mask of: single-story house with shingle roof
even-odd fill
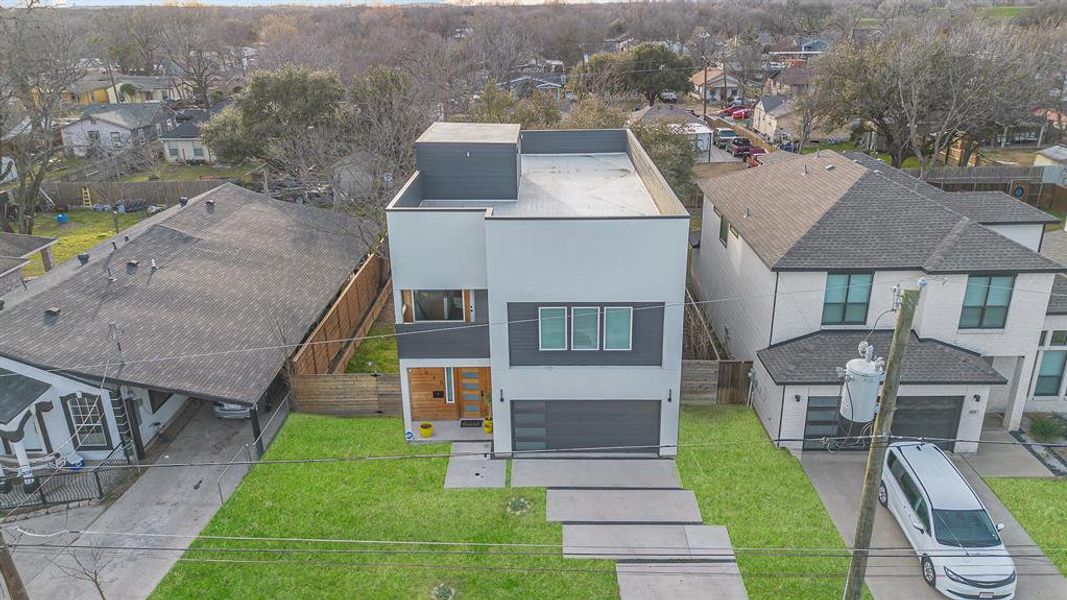
[[[129,148],[157,139],[163,131],[174,126],[173,112],[165,104],[157,102],[148,103],[100,104],[88,105],[78,119],[63,126],[60,130],[61,137],[66,153],[83,158],[93,152],[106,153],[120,152]]]
[[[186,206],[169,208],[89,252],[88,264],[72,261],[58,266],[26,288],[9,296],[0,316],[0,369],[19,375],[0,378],[0,436],[8,453],[18,444],[31,453],[77,454],[87,459],[101,459],[121,444],[130,444],[139,454],[190,403],[216,402],[251,407],[254,430],[259,407],[284,397],[285,386],[280,374],[295,348],[317,324],[366,257],[367,245],[358,234],[360,221],[346,214],[273,200],[229,183],[190,200]]]
[[[208,109],[192,108],[178,111],[175,115],[176,126],[163,132],[160,137],[164,150],[164,157],[169,162],[182,162],[211,164],[215,162],[215,156],[203,141],[201,133],[201,126],[226,107],[227,103],[220,103]]]
[[[22,269],[33,254],[40,253],[45,271],[51,270],[53,263],[51,248],[58,240],[55,238],[6,232],[0,231],[0,301],[2,301],[4,294],[20,286],[23,280]]]
[[[894,287],[922,287],[893,425],[897,435],[965,440],[979,440],[986,414],[999,414],[1008,429],[1018,428],[1023,412],[1047,405],[1041,399],[1067,385],[1064,369],[1067,351],[1044,359],[1040,347],[1051,342],[1045,315],[1058,305],[1051,297],[1067,267],[1039,253],[1046,225],[1057,219],[1002,193],[945,192],[861,153],[822,152],[805,155],[788,155],[754,168],[698,183],[704,194],[702,237],[692,256],[692,278],[721,342],[734,358],[754,361],[750,400],[770,436],[794,451],[826,449],[822,439],[850,431],[841,413],[843,384],[836,371],[858,355],[860,341],[872,343],[878,356],[887,356],[894,322]],[[945,442],[949,450],[972,453],[978,446],[974,441]],[[1067,349],[1067,323],[1060,341]]]

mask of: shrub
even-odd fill
[[[1048,416],[1041,416],[1031,419],[1029,430],[1030,435],[1037,440],[1041,442],[1051,442],[1056,440],[1067,433],[1067,426],[1060,420],[1054,417]]]

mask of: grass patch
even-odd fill
[[[353,353],[346,367],[346,373],[384,373],[395,374],[399,373],[399,367],[397,351],[397,342],[395,337],[370,337],[363,341]],[[394,325],[387,323],[375,323],[368,332],[368,336],[391,336],[395,330]]]
[[[1067,479],[1015,478],[995,478],[991,477],[984,480],[1063,575],[1067,576],[1067,546]]]
[[[85,210],[73,210],[65,213],[69,218],[69,222],[63,225],[58,224],[53,213],[41,213],[34,219],[34,235],[59,238],[52,247],[53,260],[57,265],[70,259],[115,235],[113,216],[110,212],[101,212]],[[42,261],[39,254],[34,254],[29,262],[23,269],[24,277],[37,276],[44,272]],[[118,215],[120,230],[130,227],[148,216],[146,211]]]
[[[677,462],[683,486],[695,491],[705,523],[727,526],[734,546],[740,548],[776,548],[787,547],[846,548],[799,462],[785,450],[772,447],[754,412],[744,407],[703,407],[683,406]],[[738,560],[750,600],[818,600],[841,597],[848,566],[848,559],[819,556],[769,556],[739,551]],[[737,445],[689,447],[685,444],[741,442]]]
[[[172,181],[189,180],[194,180],[202,178],[241,178],[254,168],[254,165],[244,164],[232,166],[198,165],[183,164],[164,162],[159,162],[149,169],[135,173],[127,177],[122,181],[133,182],[140,182],[152,180]]]
[[[545,491],[540,489],[443,490],[447,458],[256,467],[203,531],[207,535],[271,536],[383,540],[431,540],[503,543],[562,544],[562,526],[545,521]],[[509,555],[483,547],[463,547],[472,554],[445,554],[439,547],[426,554],[380,553],[396,546],[334,545],[328,547],[373,552],[327,554],[186,552],[185,558],[287,561],[258,564],[179,562],[155,590],[152,599],[247,598],[250,593],[277,598],[358,598],[362,599],[429,598],[432,588],[442,583],[457,590],[457,598],[531,599],[579,598],[596,600],[617,598],[614,568],[611,562],[563,559],[554,548],[509,549],[538,555]],[[448,452],[448,445],[410,446],[403,442],[403,424],[396,418],[343,419],[293,413],[267,455],[271,460],[329,456],[395,455]],[[518,495],[530,501],[531,511],[519,516],[508,514],[507,504]],[[226,547],[224,542],[199,539],[192,546],[203,549]],[[278,542],[274,548],[293,548],[297,544]],[[423,551],[426,547],[403,547],[403,551]],[[253,542],[233,542],[245,548]]]

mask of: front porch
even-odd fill
[[[412,420],[409,424],[408,431],[414,432],[413,442],[424,443],[483,441],[492,441],[492,434],[484,431],[481,419],[471,420],[472,426],[464,426],[462,420],[438,420],[422,421]],[[424,438],[420,433],[420,427],[421,423],[430,423],[432,427],[432,435],[428,438]]]

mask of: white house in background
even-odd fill
[[[652,106],[648,106],[633,112],[628,117],[626,123],[629,128],[635,125],[654,125],[660,123],[666,123],[672,131],[687,138],[692,148],[698,162],[706,162],[710,160],[710,149],[712,142],[712,131],[701,117],[697,116],[695,112],[679,107],[675,104],[657,104]]]
[[[115,84],[107,88],[108,103],[134,103],[161,102],[184,99],[191,95],[191,87],[187,84],[183,83],[180,78],[166,75],[129,75],[121,74],[115,76]]]
[[[1058,388],[1064,362],[1037,368],[1038,348],[1055,279],[1067,268],[1039,254],[1045,225],[1057,219],[999,192],[945,193],[863,154],[824,152],[802,156],[790,155],[756,168],[704,182],[703,230],[692,260],[692,276],[720,339],[734,357],[754,362],[751,401],[771,438],[810,441],[780,443],[794,450],[823,448],[817,438],[836,435],[842,383],[835,370],[854,357],[860,341],[869,340],[886,357],[895,317],[891,312],[894,285],[914,286],[921,277],[927,281],[919,305],[904,370],[893,430],[901,435],[978,440],[986,412],[1003,413],[1006,427],[1018,428],[1024,410],[1039,406],[1031,401],[1035,389]],[[947,444],[957,452],[976,451],[975,443]]]
[[[173,112],[160,102],[133,104],[99,104],[89,105],[77,120],[64,126],[59,130],[66,153],[83,158],[94,153],[107,154],[124,151],[128,149],[157,139],[163,131],[174,127]]]
[[[177,125],[165,131],[159,136],[163,147],[165,160],[169,162],[197,163],[212,164],[216,159],[210,149],[203,141],[200,126],[224,108],[226,104],[219,104],[208,109],[192,108],[178,111],[173,118]]]
[[[709,102],[724,102],[743,96],[740,84],[735,77],[724,74],[720,69],[700,69],[690,77],[694,88],[691,94],[700,99],[706,97]]]
[[[629,130],[520,131],[519,125],[435,123],[416,142],[417,170],[387,208],[404,416],[408,437],[418,436],[420,421],[435,422],[435,439],[470,438],[478,429],[460,429],[492,416],[494,452],[506,455],[514,451],[640,446],[672,456],[677,438],[683,309],[689,216]]]

